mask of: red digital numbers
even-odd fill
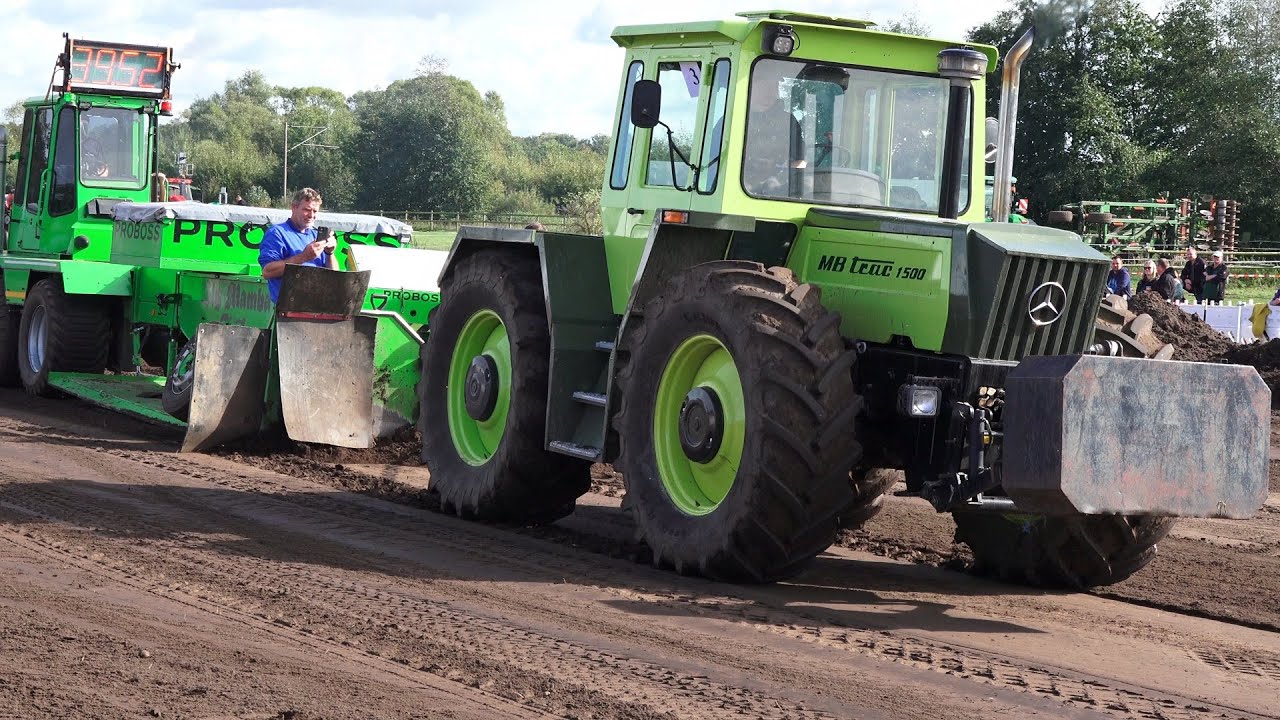
[[[88,45],[73,45],[69,60],[67,85],[94,88],[115,88],[126,90],[163,92],[167,57],[163,50],[120,46]]]

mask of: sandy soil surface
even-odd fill
[[[565,718],[987,718],[991,717],[1278,718],[1280,713],[1280,507],[1276,494],[1253,521],[1183,521],[1150,567],[1125,583],[1094,593],[1049,593],[991,582],[965,573],[965,554],[951,543],[952,522],[912,498],[891,498],[885,513],[862,531],[850,533],[794,582],[762,587],[729,586],[649,568],[619,502],[622,485],[604,465],[574,514],[547,528],[494,527],[464,522],[436,512],[425,467],[414,467],[411,437],[371,457],[318,450],[269,455],[247,448],[218,455],[178,455],[177,437],[68,400],[38,400],[0,390],[0,620],[0,718]]]

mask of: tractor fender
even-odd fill
[[[485,227],[460,226],[439,275],[436,286],[443,287],[446,279],[461,260],[481,250],[489,248],[503,248],[510,252],[540,259],[542,243],[538,241],[539,232],[535,230]]]
[[[31,284],[31,271],[22,269],[5,266],[3,270],[3,282],[0,286],[4,288],[5,301],[9,304],[20,305],[24,303],[27,292]]]
[[[692,266],[726,258],[735,232],[753,232],[756,228],[756,217],[692,211],[667,211],[658,209],[650,231],[623,318],[640,309],[655,296],[672,275]]]
[[[117,296],[126,297],[132,295],[132,274],[135,266],[122,264],[65,260],[60,263],[64,291],[69,294]]]

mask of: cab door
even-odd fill
[[[608,186],[603,203],[606,253],[611,275],[615,280],[612,284],[614,311],[620,313],[624,310],[632,282],[616,282],[623,278],[633,281],[657,209],[689,209],[696,189],[703,123],[708,93],[703,92],[703,80],[713,51],[707,48],[639,51],[633,55],[620,107],[619,128]],[[663,87],[659,119],[662,123],[649,130],[630,126],[630,89],[640,77],[658,82]]]
[[[28,109],[24,115],[23,130],[19,148],[21,154],[18,166],[10,228],[9,249],[39,250],[44,188],[48,173],[52,124],[52,109],[48,107]]]

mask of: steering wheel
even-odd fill
[[[852,151],[845,147],[834,143],[819,143],[815,145],[814,166],[820,166],[826,160],[830,159],[832,167],[849,167],[852,165],[853,155]]]

